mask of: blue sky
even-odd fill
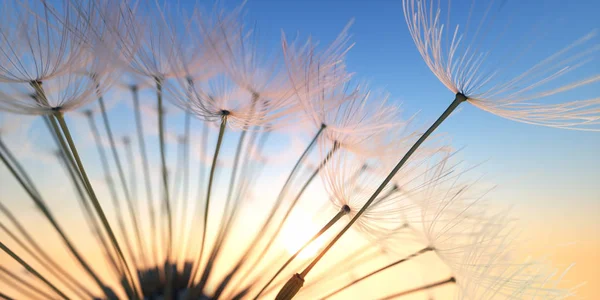
[[[597,133],[555,129],[512,122],[479,110],[471,106],[465,105],[439,129],[451,135],[457,148],[466,146],[462,153],[465,159],[473,163],[488,161],[479,169],[499,185],[498,192],[506,201],[536,210],[551,212],[563,211],[574,217],[580,215],[590,217],[600,209],[600,192],[595,186],[600,180],[600,160],[597,153],[600,148],[600,137]],[[453,98],[453,94],[443,86],[427,68],[415,48],[404,21],[401,1],[257,1],[246,3],[248,20],[255,21],[261,36],[273,40],[275,46],[282,29],[292,38],[297,31],[302,36],[310,35],[325,44],[333,40],[346,23],[354,19],[351,33],[356,44],[348,56],[348,68],[360,78],[369,80],[373,86],[387,89],[409,115],[419,111],[419,119],[426,123],[433,122]],[[502,28],[510,22],[502,40],[507,42],[508,50],[513,43],[533,40],[536,53],[550,54],[600,26],[596,13],[600,7],[597,1],[579,1],[575,4],[562,1],[506,1],[493,25]],[[471,1],[452,1],[453,20],[467,17]],[[600,69],[597,59],[586,67],[592,71]],[[532,55],[532,64],[545,57]],[[226,1],[227,7],[238,2]],[[587,95],[592,90],[582,90]]]

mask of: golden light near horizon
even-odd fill
[[[305,244],[308,241],[320,230],[323,225],[321,224],[317,224],[312,216],[306,212],[298,210],[293,216],[291,216],[282,230],[280,242],[288,253],[292,255],[302,248]],[[298,255],[299,258],[304,259],[315,256],[320,248],[324,245],[326,241],[325,236],[320,236],[301,251]]]

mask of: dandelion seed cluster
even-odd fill
[[[596,51],[593,32],[520,74],[501,82],[503,69],[489,71],[475,37],[468,43],[457,27],[450,32],[441,7],[427,1],[402,0],[409,31],[425,64],[457,97],[434,124],[423,132],[412,118],[405,119],[388,94],[369,87],[346,69],[345,56],[351,48],[350,23],[329,46],[281,35],[281,47],[268,54],[260,44],[254,29],[246,26],[243,6],[229,11],[217,7],[186,10],[157,1],[75,0],[49,1],[10,0],[1,3],[0,38],[0,150],[3,178],[0,200],[0,299],[312,299],[347,298],[393,299],[418,293],[464,299],[562,299],[574,295],[574,290],[557,288],[562,275],[541,260],[522,261],[515,257],[515,221],[487,197],[491,188],[470,174],[472,168],[459,160],[444,136],[432,133],[460,104],[468,102],[484,110],[512,120],[561,128],[596,130],[600,119],[598,98],[545,103],[531,103],[598,83],[598,75],[569,82],[558,81],[566,74],[584,65]],[[37,139],[20,144],[10,143],[27,136],[21,130],[32,117]],[[37,149],[38,170],[26,156],[29,148]],[[295,135],[310,134],[306,143]],[[289,141],[291,150],[281,150]]]

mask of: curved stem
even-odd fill
[[[275,204],[271,209],[269,215],[263,223],[252,241],[246,249],[238,262],[228,274],[226,277],[231,278],[240,270],[253,249],[264,235],[262,234],[270,224],[282,202],[283,202],[283,196],[289,184],[301,165],[304,161],[327,126],[322,125],[309,144],[305,149],[290,172],[281,190],[280,191]]]
[[[33,200],[37,207],[42,213],[59,235],[71,253],[84,269],[92,278],[97,283],[100,288],[104,288],[104,284],[81,255],[75,248],[71,241],[56,220],[40,196],[35,192],[36,190],[34,187],[32,188],[27,185],[26,180],[23,179],[23,175],[18,173],[16,169],[7,159],[3,153],[3,151],[0,151],[0,159],[19,183],[29,197]]]
[[[16,254],[7,247],[0,241],[0,249],[1,249],[15,260],[22,266],[26,269],[36,277],[45,283],[56,293],[62,298],[65,299],[69,299],[66,295],[49,281],[29,265]]]
[[[130,237],[126,227],[121,206],[121,202],[118,195],[114,182],[112,178],[112,174],[106,153],[102,145],[99,131],[96,125],[92,114],[88,112],[87,116],[92,134],[95,142],[103,171],[104,171],[105,179],[113,205],[117,220],[118,228],[121,233],[125,247],[125,249],[132,260],[135,268],[138,269],[139,267],[135,259],[135,254],[132,246],[130,242]]]
[[[99,217],[104,228],[106,230],[110,240],[118,255],[124,267],[126,276],[136,298],[140,298],[130,269],[123,252],[120,246],[101,205],[90,182],[75,145],[67,125],[61,112],[56,112],[54,115],[58,122],[64,134],[80,174],[84,182],[85,187],[88,192],[94,208]]]
[[[164,120],[162,89],[162,79],[158,78],[155,78],[158,107],[158,122],[161,165],[162,181],[164,197],[164,208],[166,211],[168,232],[167,251],[167,262],[169,262],[171,257],[173,232],[172,225],[172,215],[169,195],[168,174],[166,160]]]
[[[468,99],[460,93],[456,95],[454,100],[444,112],[428,129],[409,150],[393,169],[369,199],[351,220],[338,234],[301,273],[300,275],[303,279],[310,271],[322,258],[329,250],[357,220],[366,210],[377,197],[385,187],[392,179],[400,169],[408,160],[411,156],[420,146],[459,105]],[[290,295],[288,299],[292,299],[295,295]]]
[[[8,284],[14,288],[16,288],[23,294],[30,299],[51,299],[54,298],[47,293],[38,288],[32,284],[21,278],[21,277],[2,266],[0,266],[0,280]],[[26,288],[25,290],[21,288],[16,287],[20,286],[13,283],[18,283]],[[44,298],[39,298],[31,293],[35,293]],[[6,274],[6,277],[2,276],[1,273]],[[78,294],[79,298],[81,296]]]
[[[301,252],[315,240],[321,236],[324,233],[332,226],[343,216],[349,213],[350,208],[348,206],[344,206],[335,216],[308,241],[289,258],[263,287],[259,292],[254,298],[256,300],[265,290],[276,278]]]
[[[422,291],[440,286],[445,284],[452,283],[456,282],[456,278],[452,277],[445,280],[443,280],[412,289],[405,291],[393,294],[379,299],[380,300],[387,300],[396,298],[404,296],[413,293]]]
[[[233,165],[232,173],[230,177],[229,188],[218,231],[215,243],[206,266],[204,270],[199,284],[201,288],[205,285],[209,278],[214,262],[217,258],[223,243],[226,229],[230,223],[228,212],[231,205],[233,190],[237,176],[237,172],[241,155],[241,152],[247,131],[243,130],[239,138]],[[235,204],[233,209],[236,210]],[[233,211],[231,215],[232,217],[234,212]]]
[[[151,183],[149,161],[147,156],[141,112],[139,101],[138,86],[132,86],[131,89],[134,107],[134,111],[138,144],[142,160],[142,165],[144,177],[144,182],[146,191],[146,195],[148,203],[148,210],[150,222],[150,238],[151,250],[157,266],[159,262],[158,252],[155,249],[159,246],[156,240],[157,233],[156,232],[156,223],[153,199],[152,187]]]
[[[179,251],[179,255],[177,255],[177,261],[181,260],[185,263],[185,256],[181,257],[180,255],[183,252],[181,247],[184,247],[188,243],[183,240],[187,239],[185,232],[185,226],[187,223],[187,211],[189,200],[189,191],[190,149],[191,145],[190,141],[191,129],[191,113],[186,111],[184,122],[184,136],[183,140],[184,144],[183,155],[183,167],[182,190],[180,206],[179,207],[177,220],[180,220],[178,231],[179,240],[177,244],[180,245]]]
[[[270,248],[277,237],[283,228],[284,223],[285,223],[295,207],[299,201],[301,197],[312,181],[325,166],[330,159],[336,152],[340,147],[338,143],[334,142],[332,149],[327,153],[325,157],[304,184],[290,205],[279,225],[276,230],[271,236],[268,242],[262,249],[259,253],[266,253]],[[248,278],[250,273],[252,272],[261,260],[262,256],[257,258],[242,278]]]
[[[209,178],[204,211],[203,226],[202,239],[199,257],[197,261],[198,266],[196,269],[194,274],[192,274],[192,281],[193,281],[202,263],[202,259],[205,246],[206,242],[206,236],[208,221],[208,211],[210,207],[210,201],[212,189],[212,185],[214,180],[214,175],[216,170],[216,166],[225,131],[226,127],[228,114],[224,113],[222,117],[218,137],[216,144],[212,162]]]
[[[354,280],[346,285],[332,292],[321,298],[321,299],[325,299],[331,297],[353,285],[379,273],[397,265],[403,263],[412,259],[427,252],[432,251],[432,249],[427,247],[416,252],[404,258],[389,264],[372,272]]]
[[[136,211],[134,207],[132,198],[127,183],[125,175],[118,152],[106,110],[103,97],[99,97],[98,101],[101,109],[102,118],[109,141],[111,150],[117,169],[118,173],[123,189],[134,229],[137,243],[140,253],[142,263],[147,263],[145,249],[142,241],[142,237]],[[133,256],[133,261],[138,263],[138,269],[139,267],[139,262]]]
[[[204,194],[202,189],[205,182],[204,177],[205,179],[204,160],[204,153],[207,152],[207,148],[208,124],[204,123],[203,126],[201,136],[201,144],[199,156],[200,156],[200,162],[198,168],[198,182],[197,184],[198,188],[197,192],[196,197],[199,200]],[[191,210],[192,212],[192,218],[186,219],[186,223],[184,237],[185,237],[184,241],[185,257],[192,257],[192,247],[187,247],[188,242],[189,238],[189,233],[191,229],[194,225],[194,220],[197,212],[198,206],[196,205],[198,201],[193,201]],[[188,282],[188,287],[192,287],[194,277],[190,277],[190,279]],[[195,274],[195,262],[193,262],[192,270],[191,274]]]

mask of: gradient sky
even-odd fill
[[[472,163],[487,161],[482,167],[499,186],[500,192],[506,200],[537,211],[540,218],[557,213],[570,216],[572,220],[594,228],[599,233],[600,223],[589,224],[600,210],[600,190],[596,187],[600,179],[598,151],[600,147],[600,137],[597,133],[555,129],[513,122],[479,110],[465,104],[455,118],[451,118],[439,129],[451,135],[457,148],[467,146],[461,153]],[[282,29],[291,38],[297,31],[302,36],[310,35],[324,44],[332,40],[351,18],[355,20],[351,30],[356,45],[349,53],[347,62],[349,70],[357,73],[357,78],[366,79],[375,87],[386,88],[404,109],[407,117],[418,112],[419,119],[427,123],[433,121],[453,99],[453,95],[431,73],[416,50],[405,24],[400,1],[259,1],[247,2],[248,20],[255,21],[261,37],[278,37]],[[552,49],[550,54],[600,26],[596,13],[600,7],[597,1],[581,1],[574,5],[565,5],[564,1],[530,1],[522,2],[508,1],[502,9],[504,14],[515,12],[516,16],[512,22],[519,25],[510,28],[504,40],[518,42],[527,37],[516,29],[521,28],[528,33],[532,27],[539,28],[535,32],[549,38],[536,40],[535,47]],[[453,12],[469,10],[470,1],[453,1]],[[587,66],[596,72],[600,66],[597,60]],[[539,60],[545,57],[534,57]]]
[[[463,158],[472,163],[486,162],[478,169],[491,181],[498,185],[494,195],[497,200],[515,206],[515,212],[529,228],[524,230],[531,242],[528,246],[543,253],[556,253],[556,264],[577,263],[568,279],[578,282],[589,282],[581,290],[580,296],[594,298],[600,296],[600,209],[600,137],[598,133],[556,129],[513,122],[482,111],[472,106],[465,106],[438,129],[450,134],[456,148],[465,147],[462,153]],[[248,19],[256,22],[261,36],[276,37],[284,30],[289,39],[297,32],[302,36],[310,35],[325,44],[334,39],[347,22],[354,19],[351,31],[355,45],[348,55],[348,68],[360,78],[369,80],[373,86],[385,88],[404,108],[408,116],[419,111],[419,119],[426,123],[432,122],[453,99],[453,95],[433,75],[422,60],[413,43],[405,24],[401,1],[261,1],[247,2]],[[554,0],[550,1],[507,1],[499,14],[515,16],[503,40],[512,44],[535,39],[534,49],[547,50],[549,55],[600,26],[597,16],[600,6],[599,1],[579,1],[575,3]],[[466,18],[471,1],[452,1],[453,14]],[[591,72],[600,70],[600,60],[597,59],[587,66]],[[593,95],[592,89],[581,90],[584,97]],[[532,64],[544,58],[533,55]]]
[[[555,129],[519,123],[500,118],[469,105],[464,105],[438,129],[448,134],[456,148],[464,148],[459,156],[473,164],[484,162],[478,169],[491,182],[498,185],[492,196],[501,203],[515,206],[514,213],[521,218],[528,246],[535,254],[549,254],[560,267],[573,262],[577,264],[567,279],[576,283],[588,281],[580,295],[592,299],[600,296],[600,190],[600,133]],[[422,60],[413,43],[405,24],[400,0],[378,1],[309,0],[299,1],[254,0],[246,3],[248,21],[255,22],[260,36],[268,46],[278,47],[282,29],[292,39],[298,31],[301,37],[311,36],[325,44],[333,40],[350,20],[355,19],[350,31],[356,44],[348,55],[347,68],[360,79],[367,79],[374,88],[383,88],[391,93],[393,99],[404,108],[407,117],[417,113],[420,123],[429,124],[444,110],[454,97],[433,75]],[[600,26],[597,16],[600,6],[599,1],[578,1],[577,5],[557,0],[547,1],[508,1],[502,8],[502,13],[515,14],[510,31],[506,32],[502,49],[511,48],[510,42],[520,42],[534,35],[536,49],[546,49],[551,53]],[[453,13],[465,19],[471,1],[453,1]],[[586,68],[597,72],[600,66],[597,59]],[[90,147],[83,155],[96,158],[95,150]],[[582,98],[591,95],[594,91],[583,89]],[[227,0],[224,5],[233,7],[239,2]],[[180,0],[184,7],[192,7],[191,2]],[[131,118],[130,111],[123,111],[123,118]],[[111,117],[120,118],[116,109],[111,112]],[[158,158],[154,152],[150,160]],[[88,129],[83,127],[79,131],[84,132]]]

